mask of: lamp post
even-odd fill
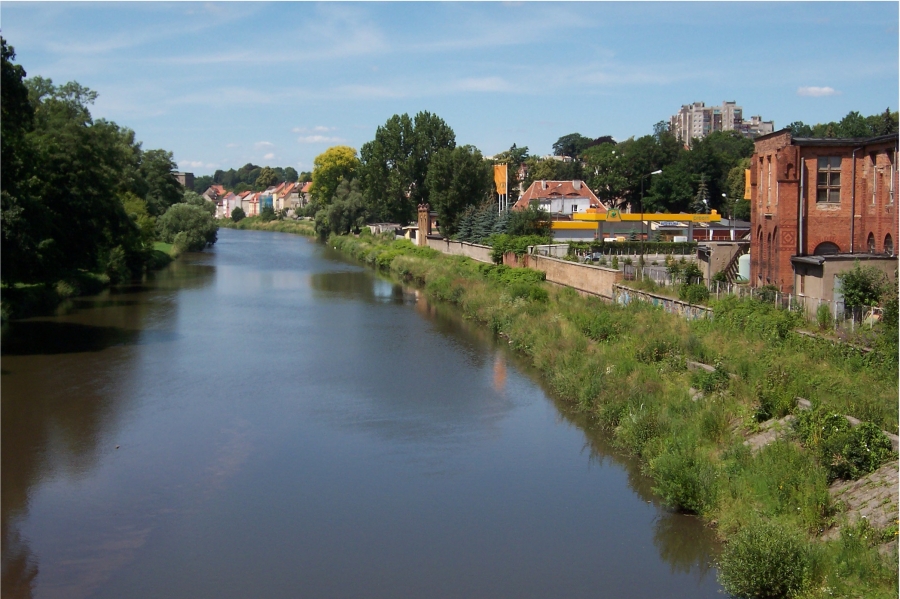
[[[641,192],[640,201],[641,223],[641,229],[640,252],[639,265],[641,268],[641,274],[642,276],[644,248],[644,216],[643,201],[644,191],[644,179],[654,175],[662,174],[662,169],[660,169],[641,176]]]
[[[730,211],[729,223],[730,221],[730,240],[733,241],[735,240],[734,212],[736,207],[736,199],[732,200],[729,203],[726,193],[722,193],[722,196],[726,203],[729,207]]]

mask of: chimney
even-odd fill
[[[575,190],[579,190],[581,189],[582,181],[580,180],[573,180],[573,187]]]
[[[542,189],[546,189],[547,187],[546,180],[541,180],[541,187]]]

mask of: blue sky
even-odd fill
[[[851,109],[867,115],[898,107],[898,2],[761,3],[525,3],[27,3],[3,1],[0,28],[29,74],[52,78],[55,84],[73,80],[100,92],[92,113],[135,130],[144,147],[170,149],[181,168],[199,175],[251,163],[311,170],[313,158],[331,145],[345,144],[359,149],[391,115],[427,110],[439,115],[455,130],[458,144],[473,144],[488,156],[516,144],[542,156],[560,136],[574,132],[593,137],[610,134],[618,140],[650,133],[655,122],[668,119],[683,104],[701,100],[709,105],[735,99],[748,116],[757,114],[781,127],[795,120],[813,123],[840,119]]]

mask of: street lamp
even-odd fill
[[[644,189],[644,179],[651,176],[661,174],[662,170],[660,169],[641,176],[641,192],[640,201],[641,223],[640,257],[639,262],[641,269],[641,274],[642,276],[644,248],[644,214],[643,203]]]
[[[735,201],[733,200],[729,203],[726,192],[721,194],[725,202],[729,206],[730,212],[730,216],[729,220],[730,224],[730,240],[733,242],[735,239],[734,212],[735,208]]]

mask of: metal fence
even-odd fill
[[[721,299],[729,295],[741,298],[747,297],[771,304],[777,308],[801,313],[806,320],[824,329],[837,329],[853,331],[862,326],[870,328],[882,319],[882,308],[875,306],[846,306],[842,298],[834,301],[781,292],[770,288],[754,288],[747,284],[712,281],[705,283],[702,277],[688,282],[695,284],[705,284],[710,294],[710,299]],[[673,287],[684,282],[670,275],[665,267],[644,267],[643,271],[639,267],[625,264],[623,268],[624,281],[651,281],[660,287]]]

